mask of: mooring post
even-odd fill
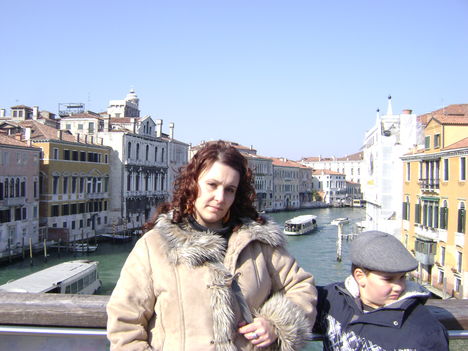
[[[337,261],[341,262],[342,260],[342,239],[343,223],[341,222],[340,221],[337,225],[338,229],[337,240]]]

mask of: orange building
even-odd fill
[[[424,147],[402,157],[404,163],[402,240],[414,254],[419,263],[419,267],[417,275],[420,282],[441,297],[468,298],[468,242],[466,238],[467,229],[466,210],[468,203],[467,169],[468,149],[468,104],[462,105],[451,105],[445,108],[419,117],[424,125]]]

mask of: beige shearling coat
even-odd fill
[[[224,238],[209,232],[196,231],[187,224],[180,225],[172,224],[169,215],[160,215],[155,227],[139,240],[125,262],[119,279],[107,306],[108,318],[107,331],[112,350],[217,351],[254,350],[253,345],[237,330],[242,318],[239,305],[231,289],[232,280],[236,279],[254,316],[261,316],[271,321],[279,337],[269,350],[297,350],[301,348],[315,320],[317,295],[312,276],[303,270],[284,248],[285,238],[277,225],[272,223],[262,225],[250,220],[244,220],[241,228],[232,234],[226,251]]]

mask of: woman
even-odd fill
[[[112,350],[252,350],[256,347],[283,350],[296,350],[301,347],[315,319],[316,293],[312,276],[301,268],[285,249],[285,239],[278,227],[259,216],[252,203],[255,195],[246,159],[234,148],[221,141],[208,144],[199,151],[181,172],[176,182],[172,202],[160,208],[155,221],[147,224],[148,231],[136,244],[126,262],[107,306],[108,318],[108,335]]]

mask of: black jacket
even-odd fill
[[[323,287],[318,287],[318,312],[314,332],[324,335],[324,350],[331,351],[388,351],[392,350],[411,351],[448,351],[448,335],[446,330],[424,305],[429,294],[420,290],[409,290],[419,285],[410,282],[401,298],[397,301],[391,304],[373,311],[363,313],[357,292],[353,294],[349,291],[356,291],[357,287],[353,278],[349,277],[346,281],[347,290],[344,283],[336,283]]]

